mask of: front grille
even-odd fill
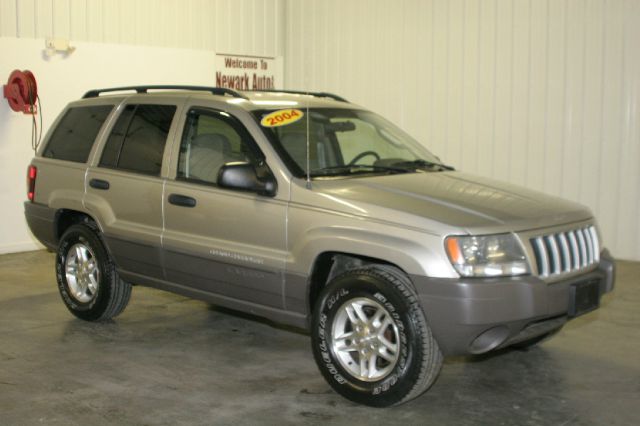
[[[592,225],[586,227],[534,237],[530,239],[536,260],[539,277],[547,277],[574,272],[588,267],[598,262],[600,250],[596,229]]]

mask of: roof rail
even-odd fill
[[[316,97],[321,97],[330,98],[337,101],[342,102],[349,102],[344,98],[339,96],[331,93],[325,92],[313,92],[307,91],[285,90],[275,90],[270,89],[266,90],[256,90],[262,92],[268,92],[293,94],[310,95]]]
[[[90,90],[84,94],[83,98],[92,98],[97,97],[102,93],[121,91],[134,90],[138,93],[147,93],[148,90],[183,90],[202,91],[206,91],[216,95],[222,95],[220,96],[228,95],[234,97],[247,99],[247,97],[233,90],[219,87],[196,86],[182,85],[148,85],[146,86],[130,86]]]

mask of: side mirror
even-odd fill
[[[218,186],[224,188],[254,192],[260,195],[267,196],[275,196],[277,187],[276,179],[269,173],[266,177],[259,178],[255,168],[252,164],[245,162],[231,162],[223,165],[220,169],[217,180]]]

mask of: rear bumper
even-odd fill
[[[28,225],[33,235],[47,248],[55,250],[57,246],[57,241],[55,229],[55,220],[56,210],[42,204],[27,201],[24,203],[25,211],[25,217]]]
[[[416,287],[424,310],[434,335],[445,355],[457,355],[475,353],[482,353],[544,334],[560,327],[570,318],[571,290],[574,284],[590,281],[597,282],[598,298],[603,294],[610,292],[614,288],[615,272],[614,262],[606,249],[601,253],[601,261],[597,269],[564,281],[549,284],[534,276],[482,279],[443,279],[415,276],[411,277]]]

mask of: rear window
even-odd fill
[[[159,175],[160,173],[164,149],[173,118],[177,107],[173,105],[133,105],[128,105],[118,119],[104,148],[99,166],[119,169],[151,175]]]
[[[113,108],[113,105],[101,105],[99,106],[91,106],[70,108],[66,113],[54,131],[47,145],[43,154],[44,157],[76,162],[82,163],[86,162],[96,137],[102,126]]]

